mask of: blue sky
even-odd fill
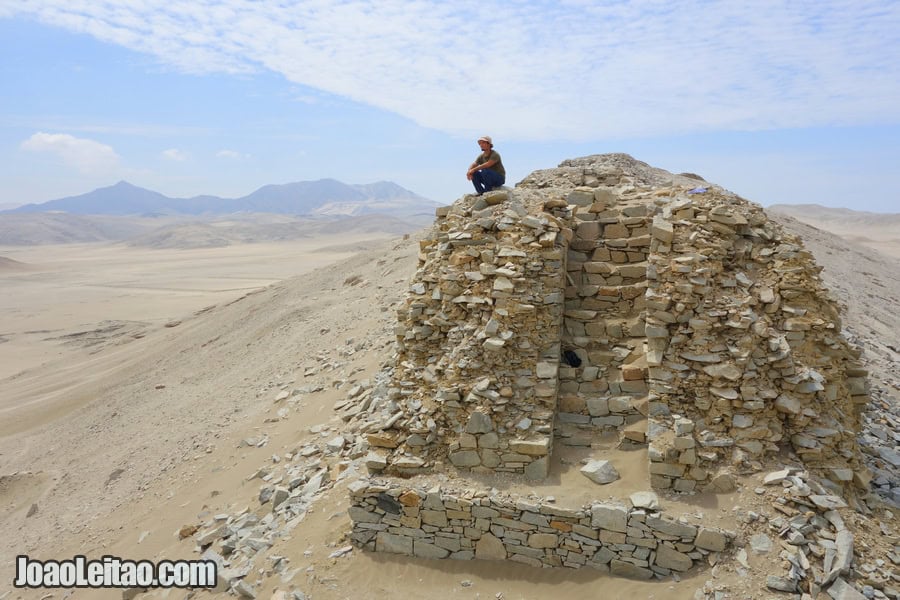
[[[900,212],[900,2],[894,0],[681,1],[677,0],[446,2],[422,0],[288,1],[0,0],[0,205],[37,202],[86,192],[122,179],[175,197],[207,193],[236,198],[267,184],[332,177],[353,184],[388,179],[436,201],[450,202],[471,189],[464,172],[477,153],[476,137],[489,133],[503,156],[510,186],[536,169],[553,167],[566,158],[619,151],[673,172],[691,171],[761,204],[812,203],[879,212]]]

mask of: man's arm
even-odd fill
[[[496,158],[492,158],[484,162],[480,163],[478,161],[478,157],[470,166],[467,174],[470,175],[476,171],[481,170],[492,167],[500,161]]]

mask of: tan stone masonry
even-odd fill
[[[389,394],[397,412],[369,437],[371,471],[385,475],[410,475],[444,469],[517,474],[534,480],[546,477],[554,443],[589,446],[602,430],[616,430],[622,446],[647,445],[652,487],[682,492],[731,490],[733,472],[757,470],[764,455],[789,450],[836,490],[851,491],[868,483],[855,437],[867,396],[866,372],[858,364],[859,351],[843,338],[837,306],[823,287],[816,264],[798,240],[783,233],[758,206],[707,182],[654,169],[625,155],[601,155],[566,161],[557,169],[535,172],[512,189],[465,197],[439,211],[432,233],[421,242],[420,267],[397,314],[398,352]]]

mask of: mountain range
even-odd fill
[[[238,198],[225,198],[209,195],[202,195],[189,198],[172,198],[157,192],[136,186],[124,181],[80,195],[67,197],[36,204],[29,204],[2,212],[11,213],[63,212],[82,215],[148,216],[161,215],[215,215],[245,212],[302,215],[339,215],[356,216],[376,213],[393,216],[406,217],[422,214],[431,214],[438,204],[392,182],[384,181],[353,186],[333,179],[321,179],[277,185],[266,185],[248,195]]]

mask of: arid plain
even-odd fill
[[[0,247],[0,573],[0,598],[120,598],[122,590],[12,590],[13,556],[24,554],[43,559],[111,555],[135,559],[199,558],[191,539],[179,539],[178,531],[213,514],[238,512],[255,501],[261,482],[253,479],[260,469],[304,445],[319,444],[341,430],[332,408],[353,384],[370,379],[391,356],[393,311],[416,267],[417,234],[335,232],[289,242],[229,245],[221,248],[160,249],[106,243]],[[504,564],[409,559],[352,552],[330,556],[347,545],[346,478],[339,480],[273,552],[291,564],[278,584],[256,588],[256,598],[275,598],[276,589],[300,589],[312,599],[373,598],[689,598],[712,574],[706,570],[681,579],[650,583],[613,579],[587,571],[541,570]],[[822,276],[847,308],[846,324],[865,344],[873,362],[895,386],[897,333],[900,329],[900,239],[878,238],[876,251],[857,242],[872,235],[871,222],[859,221],[854,230],[844,221],[839,236],[778,216],[786,228],[800,234],[825,270]],[[753,507],[753,490],[699,500],[671,510],[704,511],[706,520],[728,526],[736,506]],[[555,466],[554,486],[584,486],[573,457],[559,456]],[[626,476],[610,494],[647,486]],[[185,598],[188,592],[159,590],[139,597]],[[736,572],[723,567],[716,576],[741,588]],[[277,399],[285,390],[293,392],[288,401]],[[213,597],[203,590],[192,597]]]

